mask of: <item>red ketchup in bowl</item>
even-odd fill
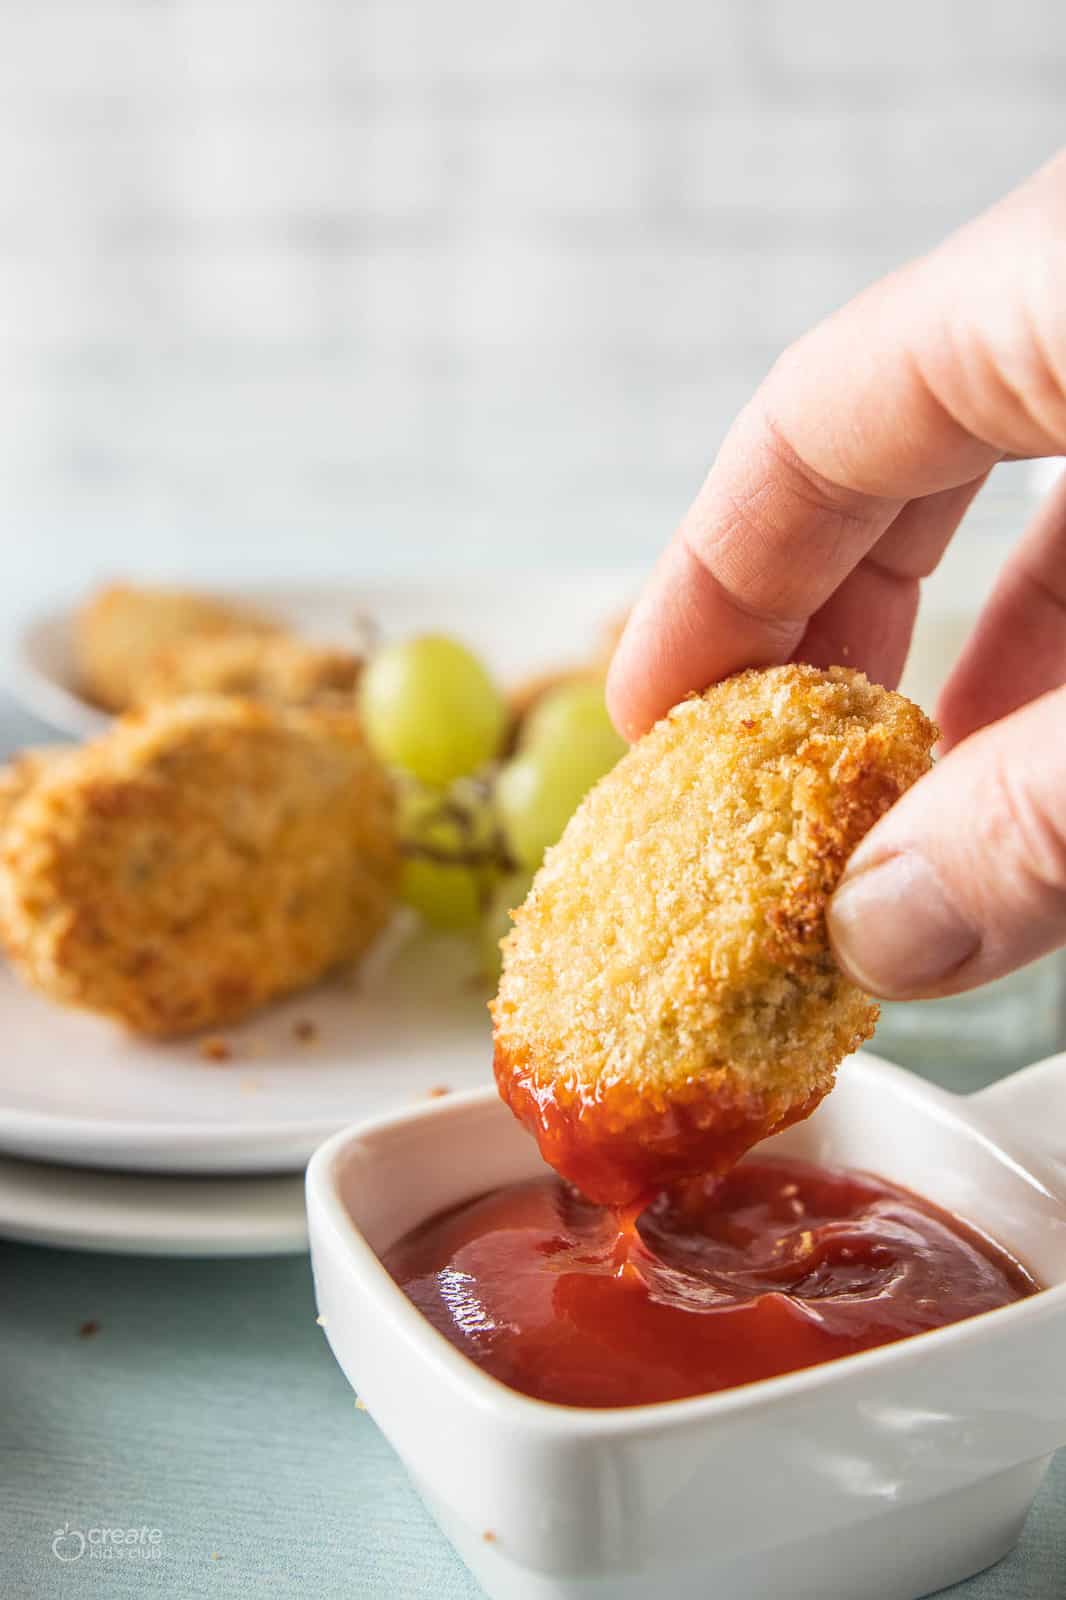
[[[688,1183],[627,1214],[594,1204],[553,1175],[501,1188],[432,1218],[401,1239],[384,1257],[386,1267],[416,1306],[451,1343],[491,1375],[533,1398],[573,1406],[629,1406],[711,1393],[884,1345],[1025,1298],[1040,1288],[1021,1265],[976,1230],[925,1201],[876,1177],[792,1160],[752,1158],[719,1179]]]

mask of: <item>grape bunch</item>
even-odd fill
[[[483,664],[462,643],[444,636],[426,635],[388,645],[376,652],[361,679],[360,698],[367,738],[397,776],[403,868],[400,895],[433,927],[471,930],[478,938],[486,971],[495,976],[499,962],[498,942],[509,926],[508,911],[523,900],[546,849],[556,842],[586,791],[613,766],[626,747],[607,715],[602,679],[576,676],[544,691],[516,727],[503,694]]]

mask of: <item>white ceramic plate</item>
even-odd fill
[[[303,1179],[299,1176],[233,1179],[163,1178],[101,1173],[0,1158],[0,1237],[49,1246],[163,1256],[240,1256],[299,1253],[307,1248]]]
[[[9,970],[0,970],[0,1151],[25,1157],[130,1171],[241,1174],[301,1170],[319,1141],[346,1123],[419,1101],[436,1090],[478,1087],[490,1081],[491,1044],[485,985],[478,983],[471,944],[456,936],[428,935],[403,924],[402,914],[397,926],[356,974],[337,978],[218,1034],[229,1054],[222,1062],[207,1058],[203,1037],[168,1044],[135,1038],[101,1018],[59,1008],[22,986]]]
[[[630,603],[639,586],[640,574],[622,571],[612,573],[516,574],[415,583],[398,580],[358,584],[348,581],[314,586],[205,584],[209,592],[261,607],[308,636],[344,643],[365,639],[368,624],[386,638],[422,630],[455,633],[486,657],[505,682],[588,657],[603,627]],[[81,739],[104,729],[109,717],[81,696],[72,646],[73,604],[34,612],[16,622],[3,655],[4,686],[19,704],[57,730]]]
[[[199,1041],[165,1045],[132,1038],[102,1019],[53,1007],[0,968],[0,1152],[35,1159],[141,1172],[198,1174],[296,1172],[323,1138],[347,1123],[415,1103],[436,1089],[476,1088],[490,1081],[490,1032],[484,987],[475,983],[475,956],[466,940],[402,930],[402,920],[363,966],[356,981],[341,978],[224,1031],[231,1058],[220,1064],[203,1059]],[[588,656],[603,625],[623,607],[636,586],[633,575],[541,575],[431,584],[213,589],[270,608],[315,637],[351,637],[359,619],[368,616],[386,637],[430,629],[452,632],[479,649],[505,682]],[[97,732],[102,715],[78,696],[72,668],[69,609],[28,619],[18,631],[9,658],[9,686],[23,704],[68,733]],[[316,1039],[301,1043],[298,1024],[312,1022]]]

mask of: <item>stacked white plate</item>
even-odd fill
[[[462,937],[428,934],[402,913],[359,971],[274,1007],[214,1040],[161,1044],[131,1037],[102,1019],[57,1008],[0,967],[0,1236],[65,1246],[159,1254],[266,1254],[306,1248],[302,1169],[316,1145],[338,1128],[430,1095],[481,1086],[491,1079],[491,1046],[485,987],[477,979],[475,951]],[[344,640],[370,621],[387,637],[432,629],[470,642],[507,682],[587,657],[602,625],[622,608],[635,588],[631,574],[501,577],[464,584],[333,586],[310,590],[247,588],[228,592],[271,610],[313,636]],[[81,738],[99,731],[107,719],[76,692],[68,609],[29,617],[15,634],[8,655],[7,688],[20,703],[59,731]]]

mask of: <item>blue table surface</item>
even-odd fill
[[[0,1592],[4,1600],[172,1597],[279,1595],[394,1600],[472,1600],[480,1592],[422,1508],[397,1458],[353,1397],[316,1324],[309,1264],[303,1257],[201,1262],[82,1253],[5,1244],[0,1247]],[[1057,1456],[1017,1549],[998,1566],[950,1592],[967,1600],[1063,1600],[1066,1595],[1066,1457]],[[80,1547],[77,1536],[103,1527],[152,1530],[121,1557],[72,1556]],[[0,748],[42,738],[42,729],[0,706]]]

